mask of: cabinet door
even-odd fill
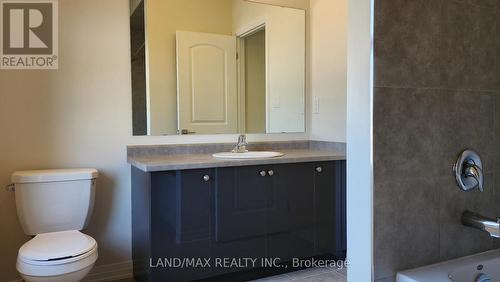
[[[210,268],[198,268],[193,266],[183,267],[166,267],[160,263],[167,261],[174,263],[176,259],[211,258],[210,247],[211,230],[210,225],[211,217],[211,196],[213,189],[213,169],[198,169],[172,172],[154,173],[152,179],[152,206],[151,215],[153,224],[152,233],[152,266],[152,275],[153,281],[189,281],[208,277],[213,274]]]
[[[335,162],[321,162],[314,164],[314,175],[315,197],[316,206],[315,209],[316,233],[317,246],[316,253],[320,255],[325,254],[334,254],[335,250],[335,241],[337,237],[335,226],[336,222],[335,218],[337,205],[336,201],[335,170]]]
[[[273,179],[267,174],[271,168],[267,166],[249,166],[247,167],[238,167],[218,168],[216,173],[217,181],[216,180],[215,210],[216,218],[214,222],[215,238],[212,242],[211,254],[214,259],[223,258],[258,258],[265,257],[266,253],[266,218],[269,207],[269,194],[272,188]],[[217,274],[221,274],[245,270],[245,267],[218,267],[214,270]],[[263,177],[260,173],[263,171],[267,173]]]
[[[281,260],[288,261],[294,258],[302,258],[314,255],[314,200],[313,167],[311,163],[297,163],[295,164],[284,164],[275,166],[274,193],[273,198],[276,208],[268,213],[268,257],[279,257]]]
[[[256,236],[262,236],[267,233],[266,226],[266,219],[268,210],[270,206],[269,197],[270,192],[273,186],[273,179],[267,174],[271,167],[263,166],[248,166],[244,167],[233,167],[217,169],[216,200],[216,238],[218,242],[222,242],[241,239]]]

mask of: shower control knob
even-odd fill
[[[263,170],[258,173],[263,177],[266,176],[266,171]]]
[[[268,173],[269,176],[273,176],[274,175],[274,171],[273,170],[269,170]]]
[[[203,178],[204,181],[207,182],[211,180],[209,179],[211,179],[209,175],[204,175]]]
[[[316,172],[321,173],[322,172],[322,168],[323,167],[319,166],[315,168]]]

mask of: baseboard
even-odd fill
[[[129,278],[133,277],[132,261],[127,261],[123,262],[97,266],[95,266],[82,282],[103,282],[112,281],[116,280]]]

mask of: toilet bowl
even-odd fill
[[[92,268],[98,256],[96,241],[91,237],[76,230],[64,231],[38,234],[32,239],[24,244],[19,250],[16,267],[22,278],[27,282],[74,282],[81,281],[88,273]]]

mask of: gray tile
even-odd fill
[[[317,267],[319,268],[310,268],[284,274],[286,275],[290,278],[295,280],[299,279],[303,279],[309,277],[318,275],[331,272],[333,270],[330,268],[321,268]]]
[[[380,183],[375,183],[374,206],[375,210],[374,219],[374,245],[375,279],[383,278],[394,275],[397,271],[433,263],[439,258],[439,188],[436,182],[425,178],[406,181],[399,181]]]
[[[438,183],[441,195],[440,214],[440,260],[446,260],[488,250],[492,248],[492,241],[488,234],[482,231],[467,227],[461,224],[461,216],[464,211],[468,210],[486,215],[490,214],[495,203],[492,200],[492,188],[493,184],[492,181],[493,175],[489,174],[485,176],[485,192],[473,191],[465,192],[458,189],[453,179],[443,179]]]
[[[383,181],[423,177],[437,177],[451,174],[451,168],[459,152],[467,148],[476,149],[482,157],[485,170],[491,172],[494,168],[494,152],[496,147],[493,130],[494,118],[494,102],[491,96],[485,92],[395,88],[382,88],[378,87],[375,92],[374,107],[374,149],[375,181]]]
[[[499,135],[500,135],[500,95],[495,95],[493,96],[494,102],[494,129],[496,134]]]
[[[453,93],[442,93],[438,90],[399,88],[383,88],[379,87],[375,89],[374,108],[374,165],[375,181],[384,181],[405,179],[413,177],[426,177],[439,176],[450,173],[452,161],[461,148],[453,147],[455,133],[453,129],[457,126],[455,118],[456,114],[454,103],[449,103],[453,98]]]
[[[319,281],[345,282],[346,280],[345,276],[344,276],[339,273],[333,268],[310,268],[306,269],[297,271],[275,276],[268,277],[251,281],[254,282],[260,282],[283,281]]]
[[[346,282],[346,277],[334,272],[330,272],[318,275],[317,275],[310,277],[299,279],[292,280],[292,281],[311,282]]]
[[[494,127],[494,101],[490,94],[484,92],[454,91],[449,102],[454,108],[454,121],[450,128],[453,133],[448,138],[454,142],[450,143],[451,150],[457,155],[463,149],[470,148],[476,150],[481,156],[483,163],[483,169],[487,172],[495,170],[493,153],[496,149]]]
[[[290,277],[284,274],[282,275],[278,275],[264,278],[251,281],[252,282],[281,282],[290,281],[291,279]]]
[[[454,0],[457,1],[463,2],[487,8],[495,8],[500,7],[500,1],[498,0]]]
[[[344,268],[335,269],[336,272],[339,273],[344,276],[347,277],[347,268],[344,267]]]
[[[496,34],[496,9],[486,8],[463,2],[451,1],[447,1],[443,9],[442,24],[442,32],[440,52],[441,66],[441,74],[442,86],[451,89],[497,90],[499,78],[496,73],[496,62],[495,58],[496,50],[495,40]]]
[[[439,85],[439,49],[441,12],[443,1],[439,0],[430,1],[426,0],[376,0],[375,5],[375,78],[375,86],[405,86],[416,87],[421,86],[434,87]]]

